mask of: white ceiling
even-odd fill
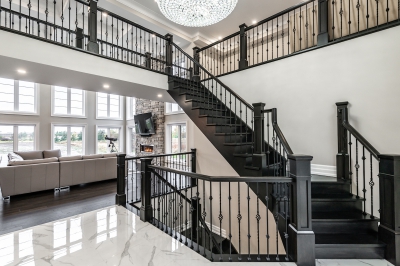
[[[235,9],[227,18],[216,24],[207,27],[195,28],[182,26],[171,21],[165,18],[159,10],[157,3],[153,0],[106,0],[109,2],[117,5],[122,8],[124,7],[134,15],[146,20],[152,24],[149,28],[155,31],[158,29],[162,31],[168,30],[167,31],[182,38],[187,41],[192,41],[195,39],[201,39],[208,43],[218,40],[219,37],[224,37],[238,31],[241,24],[245,23],[250,26],[254,20],[259,21],[264,19],[288,8],[302,2],[301,0],[239,0]],[[104,2],[100,1],[98,6],[102,6]]]

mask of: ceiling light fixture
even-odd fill
[[[111,87],[107,84],[105,84],[104,83],[103,88],[108,89]]]
[[[222,20],[228,16],[234,9],[238,1],[239,0],[156,0],[160,10],[165,17],[174,22],[181,25],[192,27],[199,27],[208,26],[216,23]]]
[[[26,74],[26,70],[22,69],[17,69],[17,72],[21,74]]]
[[[162,94],[160,94],[156,95],[160,98],[162,97]]]
[[[254,20],[253,19],[252,24],[256,24],[257,22],[258,21]]]

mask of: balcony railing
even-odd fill
[[[220,40],[202,48],[194,48],[194,56],[212,75],[219,76],[280,59],[321,46],[359,36],[400,24],[400,2],[396,0],[379,1],[367,0],[310,0],[285,10],[250,26],[243,24],[239,26],[240,30]]]

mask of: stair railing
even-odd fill
[[[170,77],[174,77],[176,83],[176,78],[180,78],[180,81],[190,87],[190,94],[194,95],[196,104],[212,111],[209,118],[210,124],[221,125],[226,126],[221,133],[232,133],[230,137],[237,135],[244,136],[236,143],[243,144],[243,148],[239,149],[243,153],[253,153],[251,145],[249,150],[245,145],[252,144],[253,118],[253,106],[247,102],[235,92],[208,71],[197,61],[185,52],[178,46],[174,43],[171,36],[167,45],[167,63],[166,70]],[[171,54],[171,59],[169,60],[169,54]]]
[[[400,169],[400,155],[384,154],[379,153],[375,147],[362,136],[349,122],[348,102],[337,102],[338,152],[336,159],[337,175],[338,179],[347,182],[351,183],[351,192],[358,198],[363,198],[363,215],[368,216],[372,219],[376,218],[375,206],[379,206],[380,223],[378,232],[379,240],[387,244],[387,249],[385,253],[386,259],[395,265],[400,265]],[[379,185],[379,198],[374,197],[374,189],[377,182]],[[380,170],[374,170],[378,165]]]
[[[195,173],[191,171],[168,167],[157,157],[140,159],[141,169],[140,186],[140,202],[131,202],[126,200],[130,184],[129,175],[126,169],[126,162],[133,160],[123,154],[118,154],[118,170],[116,203],[122,205],[137,206],[142,221],[149,222],[175,239],[213,261],[257,261],[262,262],[285,261],[295,261],[302,265],[315,265],[311,213],[310,166],[311,156],[290,155],[291,165],[291,177],[228,177],[208,176]],[[269,212],[268,207],[272,204],[276,205],[274,213]],[[256,191],[251,190],[248,184],[255,186]],[[307,258],[300,255],[307,253]],[[260,196],[265,195],[264,201]]]
[[[85,51],[92,54],[161,73],[165,72],[165,53],[166,37],[98,6],[96,0],[83,1],[79,0],[65,1],[28,1],[27,5],[17,1],[0,0],[0,29],[15,33],[80,51]]]

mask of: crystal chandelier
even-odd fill
[[[225,18],[232,12],[236,5],[238,0],[156,0],[161,11],[164,16],[170,20],[178,24],[191,27],[201,27],[211,25],[216,23],[220,21]]]

